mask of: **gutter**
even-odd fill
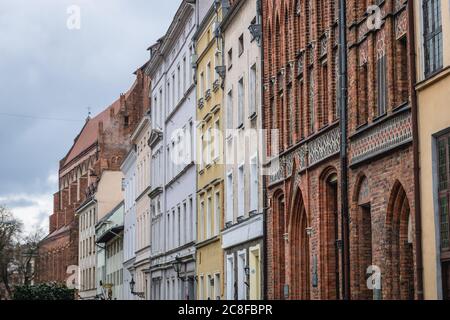
[[[417,77],[415,46],[414,11],[414,1],[409,0],[407,5],[408,15],[408,28],[409,58],[410,80],[409,84],[411,93],[411,104],[413,139],[413,154],[414,186],[414,197],[415,207],[414,211],[415,225],[415,242],[416,247],[415,254],[416,266],[415,270],[417,281],[417,300],[424,300],[423,284],[423,266],[422,243],[422,229],[421,210],[420,187],[420,177],[419,148],[420,143],[419,139],[418,124],[418,114],[417,97],[415,87],[417,81],[416,77]]]
[[[342,259],[342,291],[344,300],[350,300],[350,254],[349,217],[348,194],[348,161],[347,130],[347,105],[348,101],[347,74],[347,38],[346,31],[347,27],[346,10],[346,0],[339,0],[339,75],[340,95],[339,99],[340,111],[341,147],[340,148],[341,182],[341,217],[342,249],[341,257]]]
[[[263,299],[268,300],[268,271],[267,264],[268,266],[267,249],[268,238],[267,235],[267,212],[268,208],[267,189],[267,183],[266,178],[264,175],[262,180],[263,186],[262,185],[263,196],[263,246],[262,250],[263,258]],[[260,88],[261,88],[260,92],[261,114],[262,128],[264,128],[265,121],[264,102],[264,95],[263,91],[264,85],[264,34],[262,31],[262,35],[260,41],[260,81],[261,83]],[[260,24],[262,30],[262,23],[263,9],[261,0],[257,0],[257,24]],[[262,146],[262,155],[261,160],[266,158],[266,151],[264,147],[266,145],[265,142]]]

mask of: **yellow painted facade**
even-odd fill
[[[224,180],[223,149],[222,135],[217,133],[222,131],[223,123],[222,119],[223,115],[221,79],[214,68],[221,64],[220,41],[214,37],[214,29],[221,17],[220,7],[217,11],[213,9],[207,14],[196,35],[197,68],[196,72],[197,90],[197,175],[197,260],[196,270],[197,280],[197,299],[202,300],[224,299],[224,257],[221,242],[220,232],[223,228],[223,197],[224,191],[223,184]]]
[[[443,67],[433,75],[426,78],[424,74],[424,65],[423,22],[422,1],[415,1],[415,20],[417,80],[418,124],[419,133],[421,208],[422,230],[424,295],[425,299],[441,299],[443,295],[443,284],[441,268],[441,259],[439,233],[439,223],[438,178],[436,143],[436,137],[450,128],[450,5],[448,1],[440,1],[442,20],[443,48]]]

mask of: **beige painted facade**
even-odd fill
[[[79,276],[79,295],[81,299],[92,299],[96,297],[100,278],[98,274],[102,270],[97,270],[97,250],[95,234],[95,227],[98,221],[114,208],[123,198],[121,187],[122,173],[118,171],[104,171],[97,185],[96,189],[78,209],[77,214],[79,217],[79,252],[78,256]]]
[[[225,287],[227,300],[245,300],[249,299],[256,300],[262,299],[262,289],[263,261],[262,257],[263,235],[263,189],[260,163],[263,155],[262,148],[263,136],[262,132],[261,87],[261,49],[258,42],[249,31],[249,26],[261,22],[258,14],[256,1],[238,1],[230,10],[223,22],[221,28],[224,45],[223,55],[227,71],[224,86],[224,118],[226,130],[224,135],[225,157],[225,227],[222,232],[222,245],[225,257]]]
[[[201,300],[211,299],[209,300],[224,299],[224,288],[223,251],[221,247],[220,231],[223,227],[223,181],[224,177],[223,158],[223,149],[221,135],[216,134],[223,131],[223,122],[222,91],[221,80],[214,67],[221,65],[220,42],[214,37],[214,30],[221,18],[221,10],[216,11],[213,6],[201,24],[196,36],[197,69],[196,73],[197,85],[197,141],[198,162],[197,169],[198,188],[197,193],[197,257],[196,274],[198,278],[197,287],[197,297]]]
[[[135,291],[143,294],[139,297],[147,299],[150,297],[150,279],[148,274],[150,267],[150,241],[151,237],[150,230],[150,199],[148,195],[150,191],[150,159],[151,151],[148,142],[150,135],[150,121],[148,116],[145,116],[140,123],[131,137],[133,145],[135,146],[136,158],[136,228],[135,232],[136,240],[136,257],[134,265],[135,272],[134,276],[135,286]]]
[[[418,116],[420,160],[421,208],[424,275],[424,299],[443,299],[443,283],[441,258],[443,258],[440,247],[440,217],[438,189],[438,167],[437,142],[436,138],[450,128],[450,2],[445,0],[439,1],[441,6],[442,31],[443,37],[443,67],[431,76],[425,77],[425,61],[424,38],[422,0],[417,0],[415,4],[415,18],[417,81]]]

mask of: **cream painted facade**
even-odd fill
[[[227,300],[257,300],[262,299],[263,275],[263,261],[262,257],[263,237],[263,178],[261,174],[262,145],[261,74],[261,49],[258,42],[249,31],[249,26],[260,23],[256,1],[240,1],[230,9],[221,26],[224,48],[223,52],[225,64],[227,70],[224,85],[224,118],[226,130],[224,135],[225,157],[225,226],[222,232],[222,247],[225,252],[225,282]]]
[[[448,250],[441,250],[441,225],[441,209],[446,206],[448,220],[448,207],[442,201],[439,185],[439,160],[438,139],[444,134],[450,132],[450,6],[449,0],[437,0],[431,1],[440,7],[440,18],[442,22],[442,66],[437,68],[433,74],[425,76],[425,66],[430,60],[425,55],[424,21],[426,17],[423,11],[424,0],[417,0],[415,4],[415,20],[417,80],[416,88],[418,104],[418,118],[420,154],[419,158],[420,164],[421,211],[422,225],[422,235],[424,274],[424,299],[442,299],[445,295],[445,282],[449,283],[450,269],[450,255]],[[445,276],[445,264],[447,268],[447,280]]]
[[[122,173],[118,171],[104,171],[100,179],[95,188],[84,203],[76,210],[79,217],[79,252],[78,256],[79,264],[79,293],[80,299],[94,299],[97,294],[97,289],[99,286],[97,265],[97,250],[95,232],[95,224],[101,219],[120,202],[123,196],[121,189]]]
[[[102,271],[102,275],[101,279],[103,286],[98,290],[99,298],[103,300],[123,300],[124,296],[123,255],[124,206],[124,202],[122,201],[99,221],[95,227],[96,233],[96,242],[98,247],[97,264],[97,268]]]
[[[150,267],[150,241],[151,237],[150,224],[150,200],[149,196],[150,186],[150,163],[151,151],[148,142],[150,135],[150,120],[147,114],[141,121],[133,134],[131,138],[132,143],[135,149],[136,157],[136,217],[135,242],[136,246],[134,268],[134,274],[131,276],[135,283],[135,292],[141,294],[137,296],[141,299],[150,299],[150,285],[149,271]]]
[[[197,61],[196,66],[197,112],[197,242],[196,268],[197,284],[197,299],[202,300],[215,300],[224,298],[224,284],[223,251],[221,247],[221,240],[220,231],[223,227],[223,196],[224,192],[223,183],[224,176],[222,135],[220,134],[223,130],[222,80],[216,71],[216,67],[223,65],[221,53],[221,40],[215,37],[215,30],[219,25],[221,17],[221,10],[220,5],[213,5],[204,18],[195,36]]]

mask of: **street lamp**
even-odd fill
[[[135,282],[133,277],[132,276],[130,283],[129,282],[131,294],[137,296],[142,299],[145,299],[145,293],[143,292],[136,292],[134,291],[135,287]]]
[[[182,277],[180,275],[183,263],[181,258],[178,256],[176,256],[174,262],[173,260],[172,265],[177,274],[177,278],[183,281],[185,281],[186,280]]]

